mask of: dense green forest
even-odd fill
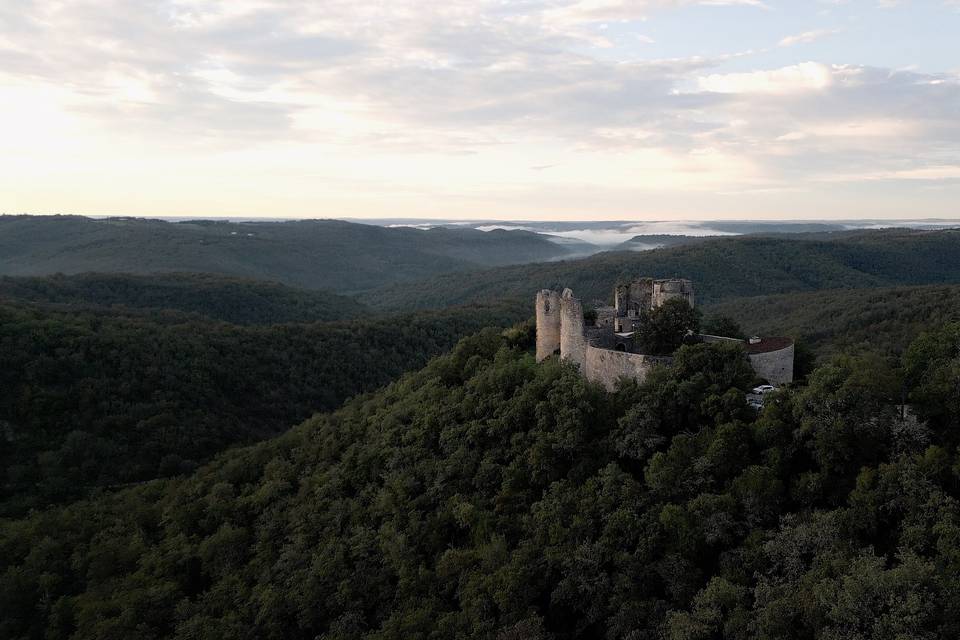
[[[294,286],[342,292],[353,292],[465,269],[547,260],[568,255],[572,251],[539,234],[523,231],[481,231],[469,228],[391,228],[332,220],[234,222],[224,221],[188,221],[180,222],[127,218],[94,219],[77,216],[0,216],[0,275],[47,275],[55,273],[115,272],[144,274],[162,272],[209,272],[279,282]]]
[[[528,299],[538,289],[571,287],[584,301],[609,300],[614,282],[631,280],[639,276],[691,278],[694,282],[698,305],[736,297],[836,288],[859,288],[919,284],[950,283],[960,281],[960,231],[928,231],[890,230],[817,235],[815,239],[801,234],[790,236],[748,236],[713,239],[689,245],[638,252],[603,253],[583,259],[498,268],[465,274],[453,273],[416,283],[398,285],[362,295],[361,300],[374,307],[406,309],[431,308],[516,296]]]
[[[485,331],[378,393],[356,399],[335,413],[316,416],[276,440],[227,452],[189,477],[161,480],[0,524],[0,636],[15,638],[312,638],[679,639],[748,638],[944,638],[960,636],[960,483],[959,324],[917,337],[901,363],[871,356],[839,355],[811,374],[808,385],[778,392],[759,415],[744,404],[744,390],[753,375],[739,345],[705,344],[681,347],[673,366],[608,394],[565,365],[532,361],[529,331]],[[914,410],[902,418],[896,403],[905,384]]]
[[[3,469],[0,514],[22,513],[27,508],[77,497],[95,488],[186,472],[226,447],[275,435],[317,411],[332,410],[357,393],[374,390],[451,347],[460,338],[492,325],[508,325],[529,315],[529,309],[502,305],[475,306],[432,313],[326,323],[239,326],[171,312],[129,315],[110,310],[57,311],[45,306],[0,304],[0,460]]]
[[[365,307],[352,298],[327,292],[298,289],[279,284],[210,274],[171,273],[146,275],[87,273],[69,276],[61,274],[41,277],[18,277],[0,276],[0,299],[52,304],[65,308],[85,309],[103,307],[118,311],[153,310],[165,309],[193,313],[237,324],[262,324],[292,322],[316,322],[348,319],[365,314]]]
[[[790,335],[824,355],[850,349],[875,351],[884,354],[897,354],[903,351],[918,333],[946,323],[960,321],[960,285],[934,286],[929,286],[850,290],[832,290],[734,299],[708,306],[704,312],[732,318],[748,333],[763,335]]]

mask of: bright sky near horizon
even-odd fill
[[[640,219],[957,217],[960,185],[960,0],[462,0],[428,1],[146,0],[0,0],[0,212],[196,216],[359,217],[427,217],[503,219]]]

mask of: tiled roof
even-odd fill
[[[751,354],[764,353],[776,351],[786,348],[793,344],[793,340],[788,337],[763,337],[759,343],[751,344],[748,341],[745,345],[747,352]]]

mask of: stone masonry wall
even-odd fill
[[[689,280],[677,279],[666,280],[656,281],[653,284],[652,305],[653,309],[662,306],[667,300],[674,299],[685,299],[691,307],[695,306],[693,286]]]
[[[587,379],[602,384],[607,390],[614,391],[617,381],[624,377],[642,382],[653,368],[658,365],[668,365],[672,362],[672,358],[629,353],[598,348],[591,345],[586,347],[583,373]]]
[[[761,353],[749,354],[750,362],[758,376],[764,378],[770,383],[777,386],[793,381],[794,344],[780,350]]]
[[[656,365],[671,365],[672,358],[610,350],[610,327],[585,327],[582,304],[568,288],[561,294],[551,290],[541,290],[536,297],[536,358],[538,362],[559,351],[562,359],[576,365],[587,379],[601,384],[612,391],[622,377],[642,382]],[[792,345],[773,351],[747,354],[757,374],[776,386],[793,380],[794,349]],[[662,301],[671,297],[685,297],[692,303],[693,291],[688,281],[665,281],[663,290],[655,292],[655,296]],[[706,342],[741,340],[716,336],[702,336]],[[618,287],[618,296],[630,293]]]
[[[561,313],[560,332],[560,350],[562,359],[575,363],[583,370],[586,348],[585,330],[582,304],[580,300],[574,297],[571,289],[565,289],[560,300]]]
[[[542,290],[536,294],[536,361],[540,362],[554,353],[560,348],[561,320],[561,304],[558,292],[550,290]]]

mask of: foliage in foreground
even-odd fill
[[[674,367],[609,395],[555,361],[535,366],[523,337],[486,331],[377,394],[353,401],[336,413],[315,417],[279,439],[223,455],[188,478],[166,480],[0,525],[0,636],[30,638],[498,638],[672,638],[934,638],[960,635],[960,471],[955,390],[959,375],[960,326],[922,337],[906,362],[907,380],[927,422],[900,418],[895,402],[901,381],[881,358],[840,356],[811,374],[808,387],[780,392],[758,418],[744,404],[743,388],[752,375],[738,346],[701,344],[681,348]]]

